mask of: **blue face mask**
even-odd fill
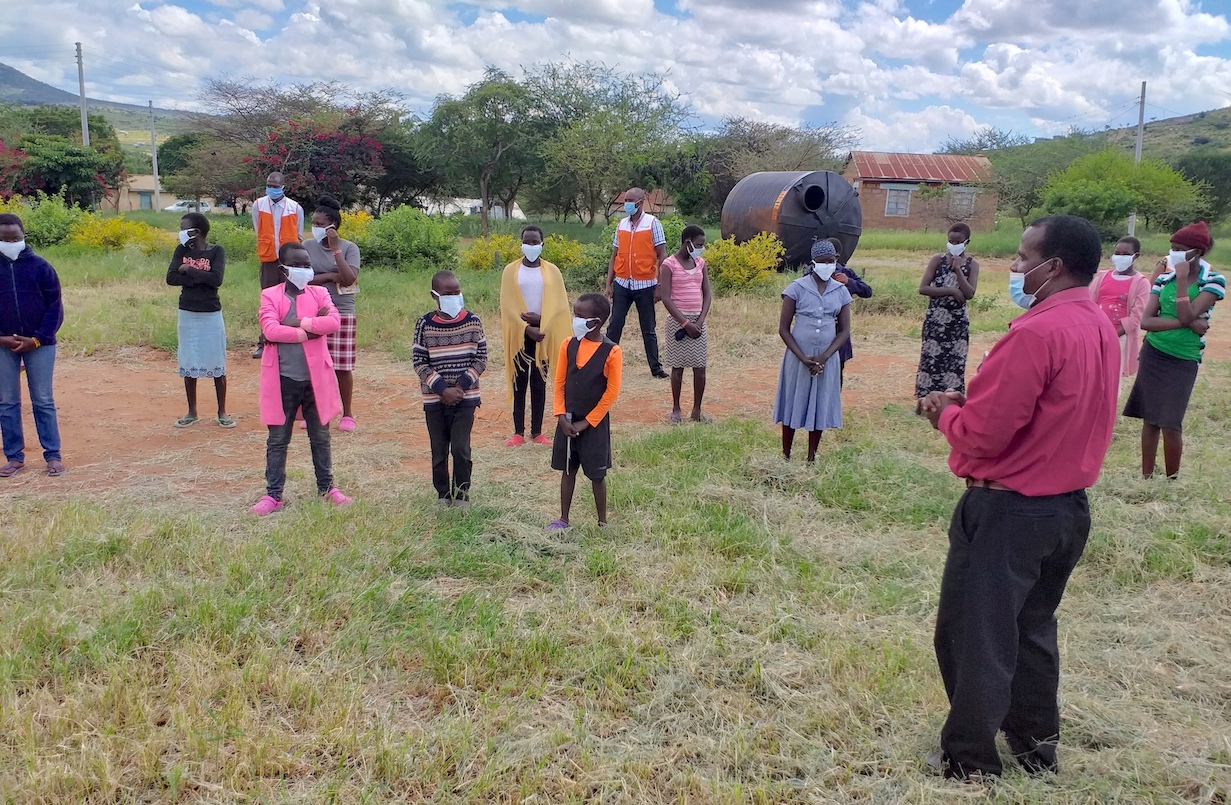
[[[624,204],[624,210],[626,214],[631,216],[635,214],[637,210],[637,202],[627,201]]]
[[[284,189],[280,187],[266,187],[266,195],[273,200],[277,200],[282,198],[284,194]]]
[[[1013,302],[1018,306],[1024,309],[1029,309],[1034,302],[1034,295],[1024,293],[1024,289],[1025,273],[1019,273],[1011,272],[1009,278],[1009,291]]]

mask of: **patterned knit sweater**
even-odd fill
[[[464,397],[457,407],[476,407],[480,406],[479,377],[486,368],[488,349],[482,322],[473,313],[463,310],[455,319],[448,319],[437,310],[420,318],[416,325],[412,353],[413,365],[420,379],[425,411],[442,407],[441,394],[447,387],[456,385],[464,390]]]

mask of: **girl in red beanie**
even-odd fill
[[[1142,419],[1142,472],[1145,479],[1153,476],[1160,434],[1163,442],[1166,475],[1173,480],[1178,475],[1183,449],[1182,424],[1202,357],[1213,305],[1225,297],[1226,282],[1203,258],[1214,245],[1206,222],[1199,222],[1180,229],[1173,235],[1165,269],[1155,280],[1140,326],[1147,334],[1140,353],[1138,374],[1123,413],[1128,417]]]

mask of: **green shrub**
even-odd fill
[[[568,266],[558,264],[564,277],[568,291],[573,294],[592,292],[600,292],[604,291],[612,250],[609,242],[602,242],[585,244],[581,247],[579,261]]]
[[[503,233],[495,233],[485,237],[478,237],[461,254],[461,267],[468,270],[480,271],[501,270],[507,265],[520,257],[521,240],[514,235]]]
[[[105,251],[123,250],[127,245],[135,245],[147,256],[163,253],[168,254],[174,249],[175,239],[170,233],[142,222],[129,220],[121,216],[107,218],[88,214],[72,225],[67,239],[69,243]]]
[[[68,238],[69,232],[73,225],[91,216],[88,212],[77,207],[68,205],[61,194],[51,195],[38,191],[34,197],[23,197],[15,196],[3,204],[3,210],[16,213],[22,218],[27,241],[36,249],[44,248],[64,242]]]
[[[769,280],[781,263],[785,252],[784,246],[778,237],[771,233],[761,233],[743,244],[736,244],[734,237],[712,242],[707,245],[705,257],[712,286],[716,293],[731,293],[753,288]]]
[[[251,226],[250,218],[239,217],[235,221],[211,219],[210,232],[208,238],[209,242],[220,245],[224,248],[228,261],[238,261],[256,258],[256,232]],[[247,220],[247,227],[243,222]]]
[[[558,234],[548,235],[544,243],[542,258],[558,267],[562,273],[570,271],[581,265],[585,260],[585,245],[571,238]]]
[[[458,265],[458,248],[457,222],[448,218],[430,216],[420,210],[407,206],[401,206],[389,211],[369,224],[361,239],[355,241],[359,247],[366,265],[378,265],[401,271],[421,270],[430,271],[455,269]]]

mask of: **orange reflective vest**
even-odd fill
[[[260,261],[264,263],[278,262],[278,251],[281,245],[288,242],[302,242],[299,227],[300,204],[292,200],[283,198],[280,225],[275,229],[273,202],[265,195],[255,201],[254,206],[256,217],[257,254]]]
[[[658,279],[658,265],[655,245],[653,241],[653,216],[643,213],[634,232],[628,217],[620,221],[617,230],[616,256],[614,266],[616,278],[644,281]]]

